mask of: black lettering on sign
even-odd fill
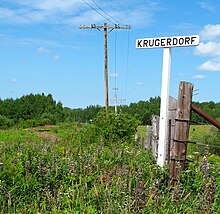
[[[177,45],[178,41],[177,38],[173,38],[173,45]]]
[[[194,40],[195,42],[196,37],[191,37],[191,44],[193,44]]]
[[[149,46],[152,47],[154,46],[154,39],[150,39],[152,40],[149,40]]]
[[[167,46],[171,46],[171,38],[167,38]]]
[[[179,38],[179,44],[182,45],[184,44],[184,39],[183,38]]]
[[[155,39],[155,46],[159,46],[160,44],[160,39]]]
[[[190,38],[188,37],[186,37],[185,40],[185,45],[189,44],[188,45],[191,43],[190,42]]]
[[[161,39],[161,46],[165,46],[165,39]]]
[[[143,47],[148,47],[148,40],[143,40]]]
[[[136,43],[138,43],[137,47],[142,47],[141,43],[142,41],[143,40],[138,40],[138,42]]]

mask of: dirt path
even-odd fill
[[[60,141],[60,137],[59,139],[56,135],[52,134],[49,134],[45,132],[39,133],[40,132],[35,132],[36,135],[42,138],[47,139],[51,141],[58,142]]]
[[[50,131],[50,127],[52,126],[46,125],[48,126],[39,127],[31,129],[32,132],[39,137],[42,138],[55,142],[58,142],[62,139],[58,138],[55,134],[51,134],[47,132]]]

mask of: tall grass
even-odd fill
[[[218,213],[219,209],[218,197],[220,194],[220,187],[218,169],[215,165],[215,161],[211,164],[208,159],[204,159],[203,165],[199,163],[193,163],[189,165],[174,191],[168,187],[168,168],[161,169],[157,166],[150,152],[145,152],[137,145],[133,142],[120,144],[105,144],[98,136],[92,126],[63,125],[52,128],[50,132],[57,135],[61,140],[55,142],[48,140],[39,138],[34,135],[32,131],[12,131],[0,133],[0,213],[97,213],[205,213]]]

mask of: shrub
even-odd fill
[[[12,127],[14,124],[13,120],[1,115],[0,116],[0,129],[6,129]]]
[[[94,121],[94,124],[97,129],[97,130],[101,137],[104,142],[105,143],[109,142],[110,143],[121,143],[128,142],[128,143],[132,142],[134,138],[134,134],[136,133],[139,122],[130,115],[123,113],[116,114],[113,112],[99,112],[97,116]]]
[[[28,128],[40,126],[52,124],[51,120],[46,118],[42,119],[36,120],[28,120],[22,121],[16,126],[19,128]]]

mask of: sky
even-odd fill
[[[160,96],[161,92],[163,49],[136,49],[136,39],[177,36],[200,35],[200,45],[191,47],[172,47],[170,82],[170,95],[178,98],[179,81],[191,82],[194,86],[193,101],[203,102],[208,101],[220,102],[219,96],[220,64],[220,0],[186,0],[182,1],[168,0],[57,0],[0,0],[0,99],[11,98],[15,99],[31,93],[36,94],[52,94],[54,99],[63,103],[63,106],[71,108],[85,108],[90,105],[105,105],[104,54],[103,29],[79,29],[80,25],[91,25],[102,26],[105,22],[109,27],[119,23],[119,26],[131,25],[131,29],[121,29],[108,31],[108,65],[109,87],[109,105],[114,105],[113,101],[116,94],[119,104],[127,105],[142,100],[146,101],[151,97]]]

